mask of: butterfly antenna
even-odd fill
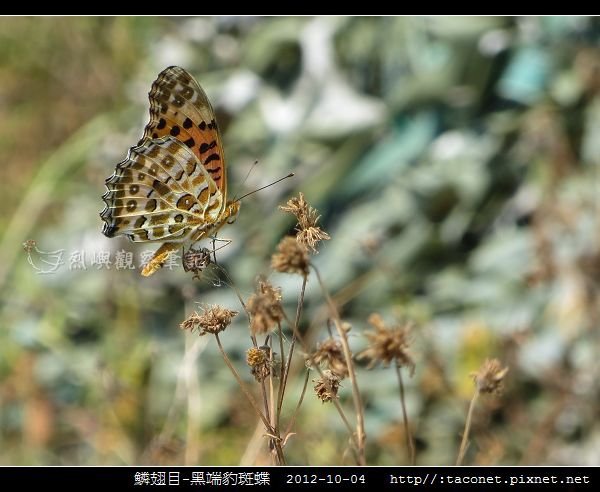
[[[258,160],[256,160],[251,166],[244,179],[242,183],[242,187],[245,184],[249,177],[251,173],[254,169],[257,164],[258,164]],[[237,196],[237,192],[235,196],[234,195],[233,201],[237,201],[238,200],[234,197]]]
[[[286,179],[294,176],[294,172],[289,174],[269,184],[259,188],[244,195],[237,199],[233,200],[234,202],[238,202],[242,200],[244,198],[257,192],[267,188],[280,182]]]

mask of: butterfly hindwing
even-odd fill
[[[223,197],[209,174],[198,162],[196,157],[186,145],[170,136],[158,139],[144,142],[140,145],[131,149],[126,159],[118,164],[114,174],[106,180],[107,192],[103,196],[106,206],[101,215],[105,222],[103,231],[107,236],[126,235],[136,242],[157,241],[184,241],[191,231],[216,220],[223,205]]]

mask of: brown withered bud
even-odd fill
[[[331,401],[337,398],[340,385],[340,377],[336,374],[329,370],[323,370],[323,376],[312,381],[316,383],[314,387],[315,394],[323,403]]]
[[[369,346],[356,357],[360,360],[365,358],[370,360],[368,368],[371,368],[380,363],[388,367],[393,361],[401,367],[407,367],[413,374],[415,364],[409,349],[410,343],[409,333],[410,335],[409,325],[388,327],[379,314],[372,314],[367,321],[376,329],[374,331],[366,332],[365,334],[369,341]]]
[[[307,248],[298,242],[297,239],[291,236],[287,236],[281,240],[277,248],[277,252],[272,255],[271,265],[274,270],[285,273],[299,274],[305,276],[309,274],[309,258]]]
[[[198,330],[198,335],[202,336],[208,333],[216,335],[226,329],[230,325],[232,318],[236,316],[238,312],[230,310],[218,305],[202,307],[202,313],[194,312],[185,320],[181,323],[180,327],[185,330],[193,331]]]
[[[479,393],[483,393],[496,394],[501,392],[504,379],[509,369],[508,367],[503,367],[498,359],[486,359],[485,361],[476,373],[471,374]]]
[[[317,223],[320,217],[317,211],[307,203],[301,191],[298,196],[290,199],[285,206],[278,207],[283,211],[291,213],[296,216],[298,223],[296,229],[297,234],[296,238],[298,242],[316,254],[318,252],[316,248],[317,243],[323,240],[329,240],[330,236],[317,225]]]
[[[278,325],[283,319],[283,310],[281,304],[281,289],[273,287],[266,279],[258,279],[256,292],[247,300],[246,307],[251,318],[251,329],[253,334],[265,334]]]
[[[312,360],[316,364],[325,363],[327,368],[343,379],[348,376],[348,369],[344,355],[341,342],[332,338],[330,338],[318,344],[315,352],[309,356],[308,361]]]

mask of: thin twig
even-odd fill
[[[468,446],[468,435],[469,435],[472,418],[473,411],[480,392],[476,390],[470,404],[469,408],[466,422],[461,444],[458,455],[456,463],[457,466],[461,465]]]
[[[396,363],[396,371],[398,379],[400,391],[400,397],[402,409],[404,427],[407,443],[408,450],[409,450],[411,465],[414,466],[416,462],[416,455],[414,443],[409,427],[407,413],[405,403],[405,395],[403,381],[401,371],[401,367]]]
[[[297,337],[299,322],[303,307],[305,291],[307,283],[307,276],[304,276],[300,294],[299,297],[297,306],[295,322],[292,328],[292,338],[286,362],[284,366],[283,365],[284,371],[281,376],[281,386],[282,390],[278,396],[278,414],[280,414],[283,402],[284,394],[291,365],[292,357],[294,350]],[[283,360],[283,353],[282,355],[282,362]]]
[[[243,299],[240,291],[235,284],[232,278],[224,267],[219,267],[222,272],[226,277],[228,281],[224,282],[228,286],[233,289],[248,319],[249,326],[251,324],[251,316]],[[259,385],[265,411],[264,417],[267,421],[271,422],[271,414],[269,407],[266,385],[264,379]],[[250,336],[254,348],[258,348],[258,343],[255,335],[252,332]],[[269,432],[275,430],[271,427],[266,426]],[[263,414],[259,413],[262,419]]]
[[[252,406],[263,422],[268,434],[273,437],[274,444],[277,455],[278,464],[285,465],[286,462],[281,445],[281,441],[280,437],[276,435],[268,419],[261,411],[257,402],[253,397],[226,354],[223,348],[218,334],[215,334],[218,346],[225,361],[235,378],[243,392]]]
[[[278,426],[277,421],[278,420],[275,411],[274,383],[273,380],[273,370],[271,369],[268,380],[269,382],[269,387],[268,410],[269,414],[268,417],[271,423],[271,428],[273,428],[276,439],[271,439],[270,448],[273,449],[275,448],[275,440],[280,438]],[[273,365],[273,358],[274,356],[272,344],[273,345],[272,337],[269,337],[267,342],[269,347],[269,362],[272,369]]]
[[[303,387],[301,392],[300,397],[293,414],[289,422],[284,435],[284,440],[288,436],[292,429],[294,425],[304,398],[308,384],[310,376],[310,371],[308,368],[306,371],[306,375]]]
[[[339,414],[349,433],[350,438],[353,444],[352,448],[355,456],[355,460],[360,464],[360,447],[354,432],[350,423],[347,419],[339,402],[336,397],[331,400]]]
[[[316,267],[311,264],[315,272],[322,291],[326,299],[334,318],[334,323],[341,341],[352,387],[353,400],[356,414],[357,423],[358,459],[358,465],[366,465],[365,450],[365,444],[366,436],[364,428],[364,415],[362,402],[355,371],[346,331],[343,329],[340,315],[328,292]]]
[[[280,428],[281,411],[283,396],[285,390],[284,386],[284,382],[283,378],[286,371],[285,364],[285,351],[283,343],[283,332],[281,327],[281,323],[278,322],[278,334],[280,349],[280,359],[279,382],[277,396],[277,407],[276,411],[274,410],[275,416],[276,414],[275,428],[278,433]],[[271,369],[271,375],[274,369],[273,363]]]
[[[228,357],[223,348],[218,334],[215,334],[216,341],[223,357],[227,365],[231,371],[238,384],[256,412],[260,417],[264,424],[268,432],[273,432],[269,422],[261,410],[258,404],[254,398],[251,394],[246,385],[242,380],[235,368]]]

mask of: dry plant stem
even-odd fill
[[[195,362],[207,345],[207,337],[197,338],[193,345],[189,348],[186,341],[185,353],[177,375],[177,380],[173,398],[163,425],[159,435],[155,438],[143,452],[141,460],[143,463],[148,461],[148,457],[150,457],[153,450],[158,448],[169,440],[174,434],[179,418],[180,411],[179,407],[185,398],[185,384],[190,372],[190,367],[194,367]]]
[[[339,402],[337,399],[333,399],[332,401],[342,420],[346,426],[348,430],[350,438],[353,444],[352,449],[356,462],[362,465],[361,461],[359,444],[355,435],[355,432],[350,423],[347,419]]]
[[[299,413],[300,408],[304,398],[308,384],[310,376],[310,370],[307,369],[304,383],[303,388],[301,392],[300,397],[293,414],[287,427],[285,433],[286,438],[291,431],[291,430],[295,424],[296,419]]]
[[[199,438],[201,427],[200,421],[202,402],[197,372],[188,370],[186,379],[187,413],[186,445],[185,447],[184,464],[187,466],[197,464],[200,458],[200,445]],[[186,340],[186,350],[188,350],[191,342],[189,335]]]
[[[355,448],[355,453],[359,452],[358,451],[358,443],[356,439],[355,433],[351,426],[349,425],[348,421],[343,412],[343,409],[340,407],[338,402],[334,398],[333,402],[341,416],[343,421],[347,426],[351,439],[354,444]],[[319,374],[321,378],[326,378],[319,364],[315,363],[311,357],[309,360],[310,366],[315,368]],[[303,340],[302,336],[296,330],[295,334],[297,339],[300,343],[305,353],[309,353],[308,348]],[[289,432],[290,427],[288,427]]]
[[[347,337],[347,332],[343,329],[341,319],[337,309],[330,296],[323,282],[319,272],[315,266],[311,264],[316,275],[322,291],[326,299],[334,318],[334,322],[342,345],[350,379],[353,391],[352,392],[357,421],[356,432],[358,444],[357,452],[359,465],[366,465],[365,450],[365,444],[366,436],[364,428],[364,415],[362,402]]]
[[[268,378],[269,384],[269,395],[267,411],[269,412],[267,416],[271,423],[271,427],[276,438],[272,438],[270,444],[270,449],[272,450],[276,448],[275,440],[279,438],[278,419],[275,413],[275,398],[273,376],[273,370],[271,370]],[[273,358],[272,337],[270,337],[268,342],[270,349],[270,362],[272,368]]]
[[[248,319],[248,323],[251,324],[251,317],[248,311],[240,292],[233,281],[233,280],[226,270],[221,266],[221,270],[228,279],[227,285],[233,289]],[[255,335],[251,335],[252,340],[255,348],[257,346]]]
[[[247,316],[249,325],[251,322],[251,317],[248,311],[241,294],[228,272],[221,266],[220,269],[226,277],[227,279],[226,285],[233,289],[243,309]],[[269,409],[266,385],[265,384],[264,379],[260,385],[264,408],[265,408],[265,417],[269,422],[271,419]],[[251,340],[255,348],[259,347],[258,346],[257,340],[255,335],[251,333]]]
[[[265,411],[265,415],[258,409],[258,405],[252,397],[248,390],[243,383],[237,372],[227,357],[223,349],[217,335],[217,340],[220,349],[226,361],[238,383],[263,421],[268,434],[275,435],[277,439],[273,439],[274,446],[277,453],[277,458],[278,464],[285,464],[285,459],[281,445],[281,440],[278,431],[280,430],[275,431],[274,425],[270,424],[273,413],[269,409],[269,399],[264,379],[260,385]],[[249,313],[239,290],[226,270],[222,269],[229,282],[228,284],[235,292],[248,318],[248,322],[251,323],[251,317]],[[251,338],[254,348],[258,347],[256,336],[251,333]],[[273,401],[272,390],[271,392],[271,402]],[[271,379],[271,391],[272,389],[272,377]]]
[[[281,323],[277,323],[277,335],[279,339],[279,345],[281,364],[279,371],[279,384],[277,387],[277,404],[275,404],[275,400],[273,394],[271,394],[271,401],[273,405],[273,409],[272,410],[274,417],[273,427],[278,438],[281,438],[281,403],[283,399],[283,394],[285,390],[283,387],[283,376],[285,369],[284,361],[285,357],[285,349],[283,345],[283,331],[281,328]],[[270,380],[273,381],[273,349],[271,346],[271,369]],[[278,410],[274,410],[276,406]]]
[[[281,406],[282,408],[283,395],[285,390],[283,377],[284,377],[286,369],[285,366],[285,351],[283,343],[283,332],[281,327],[281,323],[278,322],[278,332],[280,356],[281,363],[280,368],[279,377],[279,381],[277,397],[277,410],[274,409],[273,411],[276,416],[274,428],[278,435],[280,430]],[[273,363],[273,353],[271,350],[271,357]],[[273,372],[271,369],[271,376]]]
[[[253,397],[226,354],[223,348],[218,334],[215,334],[216,341],[223,357],[227,365],[231,371],[243,392],[252,406],[263,422],[268,434],[277,438],[273,439],[277,457],[278,464],[285,464],[285,459],[281,445],[281,441],[278,436],[275,436],[273,427],[271,425],[268,419],[261,411],[257,402]]]
[[[341,415],[343,420],[347,425],[352,441],[354,444],[356,454],[358,451],[358,442],[356,439],[354,430],[349,426],[348,421],[344,414],[342,409],[337,402],[337,400],[333,400],[333,401]],[[320,366],[311,358],[309,360],[310,366],[315,368],[319,374],[321,378],[326,378]],[[296,338],[300,343],[305,353],[309,353],[308,347],[301,336],[296,329],[295,334]]]
[[[469,435],[472,418],[472,416],[475,406],[477,400],[479,395],[479,391],[475,391],[475,393],[471,401],[469,408],[466,422],[461,444],[458,455],[456,463],[457,466],[461,465],[468,446],[468,435]]]
[[[282,370],[280,384],[281,391],[278,396],[278,402],[277,413],[280,414],[283,402],[284,395],[287,384],[287,380],[291,366],[291,362],[297,337],[299,321],[301,316],[307,282],[307,276],[304,276],[296,312],[296,316],[292,330],[292,338],[287,358],[284,366],[283,363],[283,351],[282,354]]]
[[[409,427],[408,420],[405,403],[405,397],[403,381],[401,371],[401,367],[396,363],[396,371],[398,379],[400,391],[400,396],[403,416],[403,420],[407,443],[407,446],[409,451],[411,463],[414,466],[416,462],[416,455],[414,443]]]
[[[259,418],[256,422],[255,428],[251,438],[248,442],[237,466],[249,466],[256,465],[259,457],[264,451],[264,426]]]
[[[268,395],[265,381],[263,380],[260,385],[262,397],[263,397],[263,404],[265,411],[265,416],[268,421],[271,422],[271,413],[269,405],[269,399]]]
[[[268,420],[260,409],[258,404],[244,383],[223,349],[219,336],[215,334],[216,341],[223,357],[226,363],[243,392],[259,417],[260,417],[269,433],[273,431]]]

